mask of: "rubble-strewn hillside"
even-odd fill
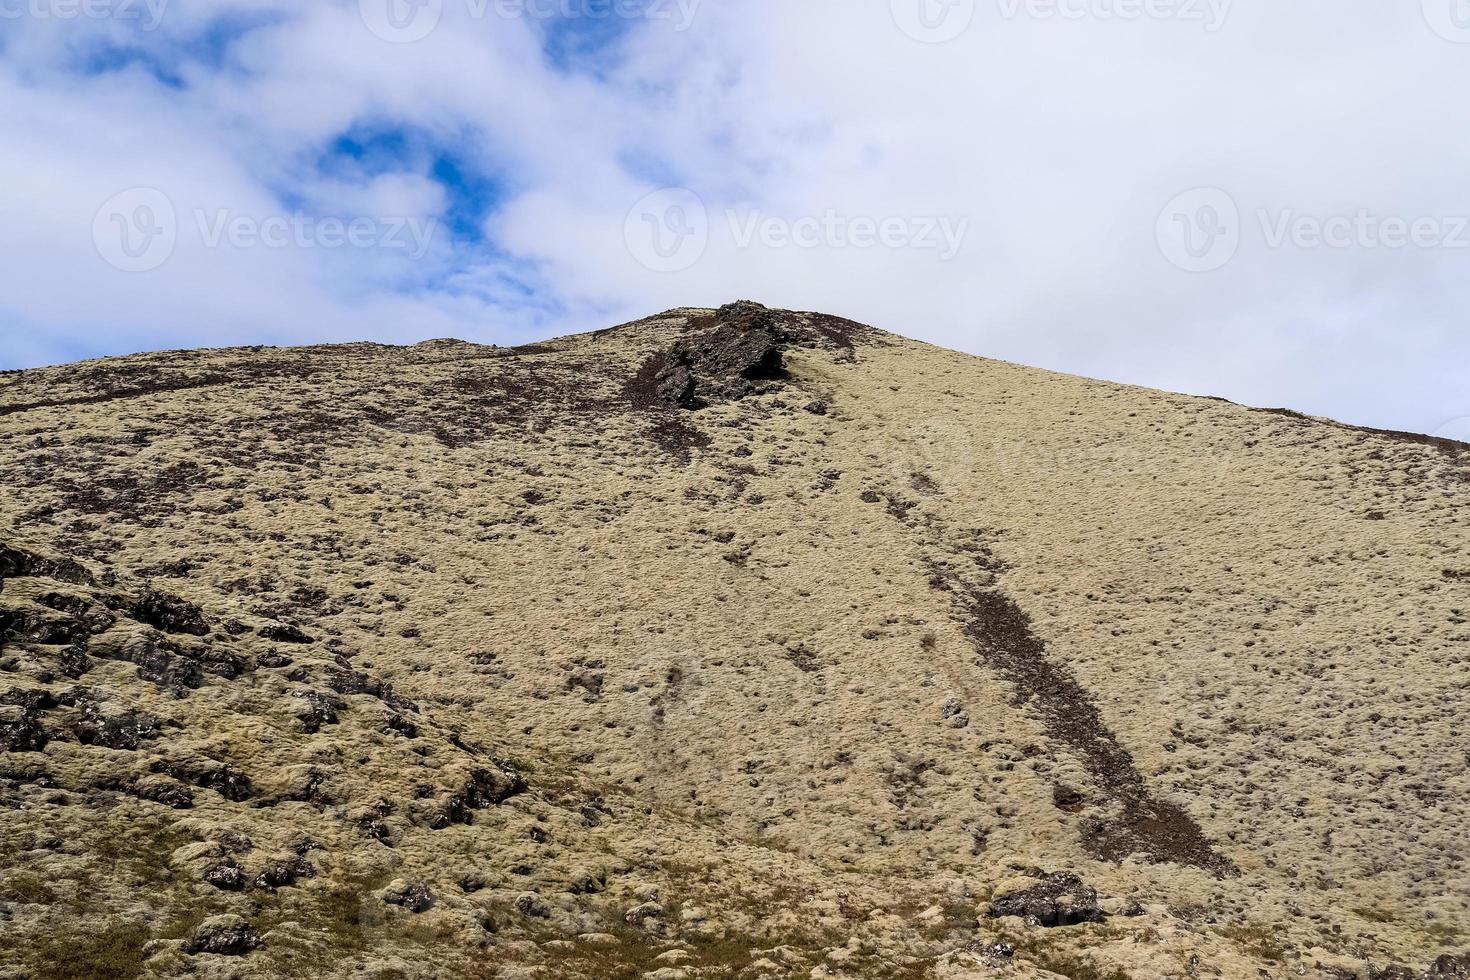
[[[588,335],[508,350],[455,342],[157,353],[19,373],[0,384],[0,977],[606,977],[1413,978],[1470,977],[1470,551],[1464,502],[1470,446],[1053,374],[948,352],[839,319],[740,305],[670,313]]]

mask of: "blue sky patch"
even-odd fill
[[[396,125],[360,124],[333,139],[316,163],[321,174],[345,181],[367,181],[387,173],[417,173],[437,182],[446,191],[445,227],[458,241],[476,244],[484,242],[483,221],[506,198],[506,180],[474,159],[469,136],[450,141],[423,128]]]
[[[123,43],[107,40],[92,44],[76,53],[76,67],[82,74],[96,76],[140,67],[168,88],[181,89],[187,88],[187,68],[195,67],[216,73],[236,66],[233,57],[234,45],[253,31],[282,22],[284,18],[279,14],[267,13],[240,13],[216,17],[194,35],[178,39],[169,39],[140,25],[133,40]]]
[[[186,87],[184,78],[173,66],[177,64],[176,60],[145,49],[140,46],[105,44],[98,46],[81,56],[77,67],[82,74],[93,76],[119,73],[135,68],[146,72],[162,85],[179,91]]]
[[[618,46],[630,32],[648,23],[647,16],[629,16],[635,12],[643,14],[663,9],[666,0],[582,0],[567,5],[556,15],[538,19],[543,51],[552,66],[563,72],[580,72],[600,77],[620,61]]]

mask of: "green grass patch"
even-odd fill
[[[143,949],[151,937],[150,931],[140,923],[116,924],[96,934],[61,936],[38,941],[32,948],[34,980],[76,980],[83,977],[89,980],[132,980],[142,974],[144,963]]]
[[[1262,925],[1241,924],[1227,926],[1218,930],[1221,935],[1235,943],[1245,951],[1261,959],[1276,962],[1284,961],[1287,950],[1277,940],[1277,931]]]
[[[1086,958],[1057,951],[1046,951],[1035,954],[1035,962],[1044,969],[1072,980],[1132,980],[1131,975],[1120,969],[1107,969]]]
[[[40,877],[29,873],[22,873],[11,876],[0,889],[0,893],[21,904],[31,904],[50,905],[56,901],[56,894]]]

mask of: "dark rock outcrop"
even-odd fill
[[[1100,921],[1105,917],[1099,905],[1096,890],[1083,884],[1079,876],[1068,872],[1059,872],[1043,876],[1037,885],[1029,888],[1000,894],[991,901],[990,917],[1018,916],[1046,927],[1060,927]]]
[[[0,544],[0,581],[9,578],[38,577],[76,584],[91,584],[92,576],[76,562],[69,559],[48,559],[9,545]]]
[[[344,707],[342,699],[331,694],[318,691],[304,691],[295,695],[302,703],[297,707],[296,716],[302,724],[304,731],[309,734],[318,733],[323,726],[339,724],[338,711]]]
[[[135,783],[132,791],[138,798],[161,804],[177,810],[190,809],[194,803],[194,794],[190,787],[169,777],[160,775],[150,775],[142,778]]]
[[[316,870],[300,856],[294,856],[271,863],[256,876],[252,883],[254,887],[273,890],[294,885],[299,879],[313,877]]]
[[[314,638],[297,627],[287,624],[276,623],[261,627],[256,634],[268,641],[303,645],[314,643]]]
[[[418,809],[417,821],[431,829],[440,830],[455,824],[467,825],[473,823],[475,811],[498,805],[528,789],[523,776],[513,767],[504,763],[499,763],[494,767],[475,768],[460,789],[436,800],[423,802]]]
[[[389,885],[382,897],[386,904],[399,906],[412,913],[417,914],[427,911],[434,904],[434,895],[425,883],[415,880],[397,879]]]
[[[204,674],[199,664],[184,654],[183,650],[156,632],[128,638],[100,645],[94,644],[90,651],[95,655],[107,659],[124,661],[137,665],[139,677],[181,697],[185,691],[198,689],[204,683]]]
[[[242,889],[244,885],[244,875],[240,868],[231,861],[208,868],[203,877],[204,882],[223,891],[237,891]]]
[[[1391,964],[1381,969],[1370,966],[1368,970],[1368,980],[1425,980],[1422,976],[1403,964]]]
[[[48,734],[41,724],[38,713],[27,707],[12,705],[0,707],[0,751],[9,752],[41,752],[49,741]]]
[[[86,623],[77,617],[35,607],[0,609],[0,643],[13,642],[53,646],[78,643],[90,636],[91,631]]]
[[[152,764],[152,771],[170,776],[180,781],[200,788],[213,789],[226,799],[235,802],[242,802],[251,798],[255,794],[250,778],[227,764],[205,758],[189,758],[177,760],[160,760]]]
[[[758,304],[740,301],[722,308],[715,314],[715,328],[681,340],[644,370],[651,378],[653,400],[671,406],[694,409],[725,401],[738,400],[761,389],[760,382],[773,382],[785,377],[781,342],[776,332],[775,314]]]
[[[341,668],[330,668],[326,684],[338,694],[349,695],[363,694],[376,698],[393,709],[403,712],[418,713],[418,708],[414,703],[396,694],[390,684],[360,671]]]
[[[127,604],[125,610],[132,618],[167,633],[203,636],[209,632],[209,627],[200,608],[175,596],[148,588]]]
[[[1470,978],[1470,952],[1459,955],[1448,954],[1438,957],[1425,980],[1459,980],[1459,978]]]
[[[83,702],[81,716],[73,727],[73,733],[81,744],[126,751],[137,750],[146,742],[156,739],[161,733],[161,719],[147,712],[131,711],[106,712],[94,701]]]
[[[183,948],[187,954],[210,954],[228,956],[243,956],[261,946],[262,940],[257,930],[237,915],[222,915],[206,919],[195,931]]]

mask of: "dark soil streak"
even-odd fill
[[[839,362],[854,363],[858,360],[858,349],[859,345],[876,346],[886,346],[889,342],[882,332],[870,326],[848,319],[827,314],[813,312],[800,315],[805,317],[822,344],[841,351]]]
[[[185,391],[261,382],[285,376],[295,379],[302,379],[314,374],[314,370],[283,366],[276,368],[259,368],[226,374],[210,373],[191,380],[170,380],[151,382],[75,398],[49,400],[0,406],[0,417],[36,410],[98,404],[139,398],[176,391]]]
[[[1085,847],[1099,859],[1117,861],[1134,854],[1150,854],[1155,860],[1199,867],[1220,877],[1237,872],[1231,861],[1218,854],[1199,826],[1180,806],[1153,798],[1131,756],[1105,724],[1092,696],[1065,668],[1049,659],[1043,642],[1034,634],[1029,616],[1000,589],[970,584],[957,571],[931,562],[932,585],[953,595],[962,625],[982,659],[1015,687],[1017,706],[1030,706],[1040,717],[1050,737],[1067,746],[1081,760],[1106,798],[1120,808],[1118,815],[1106,820],[1093,820],[1084,825]]]
[[[623,388],[623,397],[636,410],[648,414],[652,420],[647,433],[651,440],[669,454],[686,463],[691,460],[693,450],[706,448],[713,442],[710,437],[685,418],[685,414],[665,404],[658,396],[658,377],[666,360],[662,353],[655,353],[646,360],[637,373]]]
[[[1426,446],[1453,458],[1465,457],[1470,451],[1470,443],[1449,438],[1418,433],[1361,426],[1328,419],[1319,419],[1294,410],[1283,408],[1256,408],[1247,406],[1248,411],[1274,415],[1290,419],[1305,426],[1318,425],[1371,435],[1397,442]],[[1232,405],[1237,404],[1226,399],[1215,399]]]

